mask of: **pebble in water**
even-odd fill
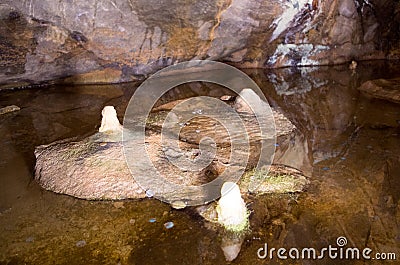
[[[146,196],[150,198],[154,196],[154,192],[153,191],[149,189],[150,190],[146,190]]]
[[[171,203],[172,208],[177,209],[182,209],[186,207],[186,203],[183,201],[175,201]]]
[[[20,109],[21,108],[15,105],[10,105],[12,106],[8,106],[1,108],[0,109],[0,115],[16,111],[19,111]]]
[[[77,247],[84,247],[86,245],[86,241],[84,240],[79,240],[81,241],[77,241],[76,244]]]
[[[28,243],[30,243],[34,242],[34,237],[32,236],[29,237],[25,239],[27,240],[24,240]]]
[[[171,222],[168,222],[164,223],[164,227],[167,229],[169,229],[173,227],[174,225],[174,223],[170,221]]]

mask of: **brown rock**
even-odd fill
[[[240,67],[278,67],[345,63],[354,60],[386,58],[387,53],[394,57],[399,46],[398,25],[399,4],[393,0],[377,1],[372,5],[367,1],[340,0],[326,1],[316,1],[303,6],[295,1],[277,1],[245,0],[241,1],[215,0],[174,2],[169,1],[141,0],[136,1],[122,0],[115,2],[106,0],[68,1],[56,5],[52,0],[36,1],[27,4],[23,1],[4,0],[0,8],[0,23],[5,26],[0,29],[0,64],[3,68],[0,72],[1,84],[22,80],[38,82],[78,75],[71,80],[79,83],[131,81],[153,73],[162,68],[179,62],[195,59],[208,59],[231,62]],[[113,67],[113,71],[108,70],[102,71],[106,67]]]
[[[21,109],[17,106],[15,105],[11,105],[9,106],[5,106],[7,107],[0,108],[0,115],[16,111],[18,111]]]
[[[75,75],[64,80],[65,83],[80,84],[102,84],[117,83],[121,81],[121,74],[122,74],[121,70],[109,68],[106,68],[102,70],[97,70],[92,72]]]
[[[145,197],[145,193],[135,182],[126,165],[121,142],[107,142],[107,146],[102,146],[100,142],[95,142],[91,139],[87,139],[82,141],[68,142],[58,142],[48,145],[36,147],[35,154],[37,160],[35,168],[35,178],[42,187],[53,192],[65,194],[84,199],[116,199],[139,198]]]
[[[368,95],[375,98],[387,100],[396,103],[400,103],[400,78],[396,78],[392,79],[381,79],[371,80],[364,83],[358,88],[359,90]]]
[[[59,193],[67,194],[76,197],[86,199],[114,199],[141,198],[145,197],[145,191],[141,189],[128,169],[123,151],[123,145],[121,141],[121,131],[111,133],[99,133],[80,141],[68,139],[63,141],[37,147],[35,151],[36,160],[35,173],[35,178],[43,188]],[[232,137],[241,136],[235,130],[229,136],[224,127],[219,123],[201,116],[193,119],[189,123],[184,125],[178,136],[168,140],[171,146],[162,146],[161,141],[161,128],[165,118],[164,109],[173,108],[176,104],[171,103],[160,106],[160,113],[152,113],[148,120],[148,128],[152,128],[146,139],[147,153],[154,166],[163,177],[172,183],[183,185],[199,185],[207,183],[214,179],[227,169],[237,172],[239,165],[226,166],[229,160],[230,148],[225,148],[231,144]],[[204,160],[209,158],[206,150],[203,155],[198,145],[205,136],[211,137],[215,142],[217,147],[216,156],[211,158],[210,163],[198,171],[193,171],[177,167],[170,163],[169,158],[184,157],[190,159],[196,159],[204,155]],[[244,120],[246,130],[250,139],[250,153],[249,164],[254,164],[258,159],[260,152],[259,144],[261,137],[254,115],[248,113],[239,117]],[[296,127],[280,113],[274,111],[277,127],[277,134],[280,136],[288,134]],[[178,142],[179,150],[175,149],[172,141]],[[201,109],[205,112],[217,110]],[[224,120],[225,124],[230,124],[230,120]],[[164,190],[167,195],[173,191]],[[157,184],[151,183],[150,187]],[[240,150],[234,152],[246,152]]]

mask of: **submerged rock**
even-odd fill
[[[84,199],[114,199],[141,198],[146,196],[145,193],[134,180],[126,164],[122,143],[122,127],[119,122],[114,107],[110,106],[106,106],[102,112],[103,117],[99,132],[90,137],[80,141],[76,141],[71,139],[40,146],[35,149],[36,162],[35,171],[35,178],[41,186],[48,190]]]
[[[358,89],[362,92],[374,98],[376,98],[390,101],[396,103],[400,103],[400,78],[396,78],[392,79],[379,79],[367,81],[361,85]]]
[[[15,105],[11,105],[9,106],[5,106],[7,107],[0,108],[0,115],[6,114],[12,112],[19,111],[20,109],[21,108]]]
[[[174,227],[174,223],[170,221],[165,223],[164,222],[164,226],[166,229],[170,229]]]
[[[175,201],[171,203],[171,207],[175,209],[183,209],[187,206],[185,202],[181,201]]]
[[[153,197],[155,193],[151,190],[144,191],[135,180],[127,166],[124,154],[123,147],[121,126],[116,116],[116,112],[112,106],[106,106],[103,111],[102,125],[98,133],[82,140],[68,139],[37,147],[35,151],[36,160],[35,173],[35,178],[42,187],[48,190],[84,199],[119,199]],[[169,158],[172,148],[161,146],[161,135],[158,127],[163,119],[156,116],[148,126],[152,129],[146,139],[147,152],[154,166],[168,181],[181,185],[200,185],[210,182],[224,172],[228,167],[232,170],[239,170],[238,166],[229,164],[229,149],[224,144],[229,144],[229,137],[220,125],[216,126],[212,123],[194,119],[181,130],[181,139],[171,140],[179,143],[180,150],[176,150],[183,157],[190,159],[197,159],[201,154],[198,144],[204,136],[215,137],[216,145],[220,146],[216,155],[206,167],[198,171],[193,171],[177,167],[170,163]],[[287,135],[295,128],[288,119],[276,111],[274,115],[275,120],[281,117],[282,122],[277,123],[277,134],[281,136]],[[250,135],[251,155],[249,162],[254,164],[258,160],[257,155],[261,151],[257,150],[258,133],[255,129],[247,131]],[[171,205],[178,210],[186,207],[186,203],[177,198]],[[253,119],[250,112],[243,116],[248,119],[245,124],[251,126]],[[198,126],[202,126],[200,132],[195,132]],[[166,194],[171,191],[165,190]]]
[[[249,192],[253,194],[259,195],[266,194],[277,194],[288,193],[303,192],[307,187],[310,183],[309,179],[299,170],[287,166],[281,165],[271,165],[269,171],[263,170],[252,170],[246,173],[241,179],[239,183],[242,192]]]
[[[243,235],[232,233],[227,233],[222,236],[221,244],[221,248],[224,254],[226,261],[230,262],[236,259],[240,252],[241,248],[242,245],[245,239],[245,235]]]
[[[121,142],[111,142],[95,141],[93,137],[80,141],[71,141],[71,139],[63,142],[58,142],[37,147],[35,151],[36,160],[35,173],[35,178],[42,187],[53,192],[65,194],[84,199],[114,199],[141,198],[145,197],[145,193],[134,180],[126,165]],[[104,138],[103,134],[99,133],[95,135],[98,140]]]
[[[85,244],[87,244],[85,240],[79,240],[81,241],[77,241],[75,245],[77,246],[75,247],[83,247],[87,245]]]

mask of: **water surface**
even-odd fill
[[[280,109],[297,127],[295,133],[279,139],[275,161],[301,170],[310,177],[311,185],[304,194],[267,195],[257,198],[249,196],[245,199],[252,212],[250,217],[251,231],[246,237],[239,255],[234,264],[333,264],[332,260],[279,261],[258,259],[256,251],[266,243],[272,247],[311,247],[320,248],[335,244],[338,236],[346,236],[349,246],[370,247],[375,252],[394,252],[400,257],[400,136],[400,105],[368,97],[358,92],[357,87],[369,79],[399,77],[399,66],[381,62],[361,63],[354,73],[345,66],[292,69],[288,68],[273,71],[245,70],[260,86],[272,106]],[[0,106],[17,104],[22,110],[0,117],[0,264],[226,264],[221,247],[222,233],[205,222],[196,214],[194,209],[174,210],[167,205],[154,199],[128,200],[122,202],[104,201],[86,201],[46,191],[40,188],[33,179],[35,159],[33,153],[35,146],[71,137],[84,137],[95,132],[100,124],[102,108],[106,105],[115,105],[121,121],[127,104],[137,84],[96,86],[52,86],[47,88],[0,92]],[[210,85],[192,84],[170,92],[165,97],[166,101],[204,94],[214,96],[225,93]],[[362,260],[338,260],[334,264],[365,264]],[[167,222],[173,222],[174,226],[168,230],[163,226]]]

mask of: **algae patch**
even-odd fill
[[[294,169],[288,169],[283,166],[271,166],[271,169],[269,171],[262,169],[253,169],[245,173],[241,180],[240,179],[239,185],[241,188],[242,192],[248,192],[260,195],[262,194],[275,193],[289,193],[302,192],[309,183],[309,180],[298,171]]]

